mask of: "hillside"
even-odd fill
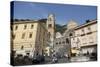
[[[61,34],[65,32],[64,31],[68,28],[66,28],[66,25],[62,25],[56,24],[56,32],[60,32]]]

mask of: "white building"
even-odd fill
[[[71,38],[71,45],[72,53],[80,53],[84,54],[96,52],[97,50],[97,21],[95,20],[91,21],[90,21],[86,23],[81,25],[74,28],[74,34]]]

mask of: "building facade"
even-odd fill
[[[63,34],[63,35],[65,38],[66,44],[68,45],[67,48],[67,52],[69,57],[71,57],[71,53],[72,55],[71,50],[72,52],[71,47],[72,47],[71,44],[71,38],[74,34],[74,30],[73,29],[78,26],[77,22],[74,20],[69,20],[67,26],[67,28]]]
[[[62,35],[58,32],[56,34],[55,43],[54,47],[57,54],[59,54],[63,56],[71,57],[71,37],[74,33],[73,34],[73,29],[77,26],[78,26],[77,22],[73,21],[75,20],[70,20],[66,26],[66,30],[65,31]]]
[[[56,51],[57,52],[61,55],[67,54],[69,57],[74,56],[81,55],[79,54],[83,55],[82,54],[84,55],[93,53],[97,53],[97,20],[95,20],[89,21],[81,25],[78,25],[76,21],[72,20],[70,20],[67,25],[67,30],[66,28],[65,32],[61,35],[58,31],[56,35],[57,35],[55,39],[55,43],[54,48]]]
[[[93,21],[90,21],[86,23],[76,27],[75,29],[74,27],[74,34],[71,38],[71,49],[73,49],[73,52],[77,54],[82,53],[80,54],[85,54],[96,53],[97,51],[97,21],[95,20],[91,20]]]
[[[55,55],[56,53],[58,57],[60,57],[64,56],[68,54],[67,52],[69,51],[67,49],[68,45],[66,43],[65,37],[60,34],[60,32],[57,32],[56,35],[56,37],[54,41],[54,47]]]
[[[11,44],[12,42],[11,47],[11,51],[14,51],[16,55],[20,54],[24,55],[28,55],[32,57],[36,55],[43,55],[45,50],[44,50],[46,45],[49,43],[47,43],[48,41],[48,32],[46,27],[46,23],[37,21],[14,21],[14,23],[13,21],[11,26],[12,28],[11,33],[12,35],[11,40],[12,38],[11,42],[12,40]]]
[[[16,55],[20,54],[25,55],[30,55],[32,57],[38,55],[45,55],[50,56],[51,53],[52,55],[54,43],[55,33],[55,18],[53,14],[49,14],[47,19],[42,19],[34,21],[32,20],[19,20],[11,22],[11,51],[13,51]]]

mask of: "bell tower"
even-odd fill
[[[47,20],[47,27],[49,34],[50,41],[50,45],[52,48],[54,44],[55,32],[55,16],[53,14],[49,14]]]

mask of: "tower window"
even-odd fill
[[[52,24],[49,24],[48,27],[51,28],[52,26]]]
[[[53,19],[49,18],[49,22],[50,21]]]

